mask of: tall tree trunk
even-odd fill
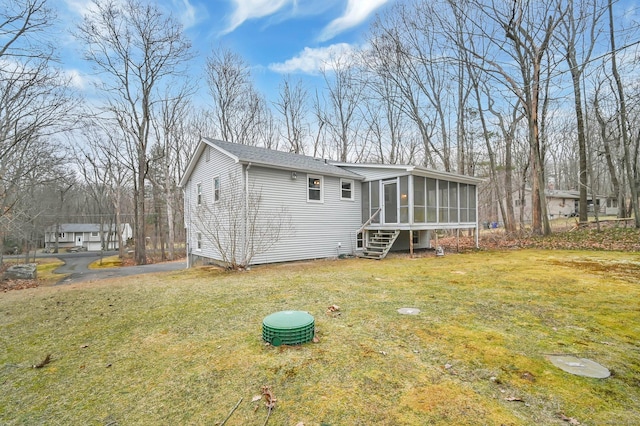
[[[640,211],[638,203],[638,191],[634,176],[634,171],[632,167],[630,149],[630,138],[628,133],[627,124],[628,123],[626,106],[625,95],[620,75],[617,68],[615,36],[613,14],[613,1],[609,0],[608,6],[609,16],[609,25],[611,44],[611,63],[612,71],[618,92],[619,100],[619,109],[621,124],[620,128],[622,135],[622,139],[624,150],[624,164],[631,196],[631,209],[633,210],[635,227],[640,229]]]

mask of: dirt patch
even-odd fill
[[[587,272],[594,273],[601,275],[611,276],[619,279],[633,283],[637,283],[640,276],[640,263],[632,262],[599,261],[592,259],[586,259],[582,260],[549,260],[552,264],[574,268]]]

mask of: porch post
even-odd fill
[[[409,230],[409,242],[410,252],[410,256],[413,257],[414,253],[413,233],[413,230]]]

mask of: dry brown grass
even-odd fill
[[[261,403],[250,400],[269,384],[278,400],[269,425],[404,425],[492,425],[567,424],[563,417],[585,424],[640,425],[640,358],[637,343],[640,339],[640,288],[638,284],[639,253],[522,250],[505,252],[483,252],[414,259],[397,255],[380,262],[357,259],[266,266],[235,274],[210,268],[66,286],[33,289],[0,294],[0,348],[0,394],[0,424],[215,424],[221,422],[240,398],[244,399],[226,425],[262,424],[268,412]],[[261,320],[269,314],[284,309],[308,310],[315,317],[319,342],[295,347],[271,347],[261,342]],[[603,381],[570,375],[552,366],[544,356],[551,353],[578,354],[605,365],[614,375]],[[398,315],[399,307],[420,308],[418,316]],[[40,369],[30,368],[51,352],[53,362]],[[339,313],[327,312],[327,306],[339,305]]]

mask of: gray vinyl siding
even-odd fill
[[[209,235],[214,232],[207,209],[213,209],[217,207],[213,202],[214,193],[213,188],[213,180],[215,176],[220,176],[221,192],[227,190],[232,180],[236,178],[241,190],[242,186],[242,166],[227,156],[211,148],[208,162],[206,159],[206,155],[204,151],[194,168],[189,180],[185,188],[185,202],[187,210],[185,217],[187,229],[187,240],[191,255],[203,257],[220,261],[222,257]],[[198,183],[201,183],[202,197],[202,205],[198,207],[196,189]],[[202,234],[202,248],[197,250],[197,232]],[[223,231],[222,236],[223,244],[229,244]],[[239,247],[238,258],[242,258],[241,246]]]
[[[356,180],[353,185],[353,200],[341,200],[340,177],[323,176],[323,203],[307,202],[307,173],[297,173],[297,178],[293,180],[289,171],[256,167],[252,167],[249,171],[250,185],[262,193],[262,207],[265,212],[277,212],[284,206],[292,226],[283,232],[281,240],[265,253],[256,255],[253,260],[253,264],[331,257],[335,257],[341,254],[351,254],[355,252],[355,233],[360,226],[361,192],[360,182]]]

